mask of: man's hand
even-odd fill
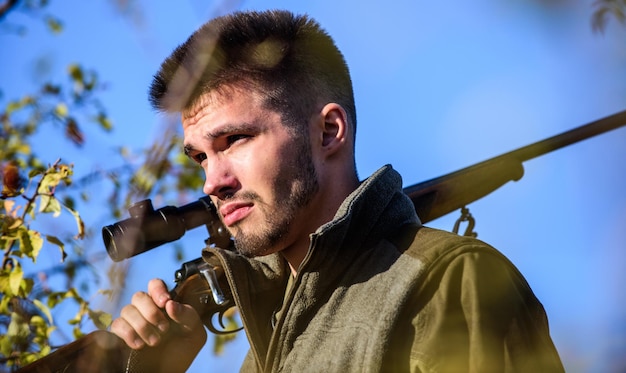
[[[127,305],[121,310],[120,317],[114,320],[111,327],[111,332],[122,338],[129,347],[137,350],[157,346],[163,353],[159,354],[161,371],[166,372],[184,372],[189,366],[206,341],[207,337],[206,332],[198,314],[190,305],[182,304],[172,300],[163,281],[158,279],[152,279],[148,285],[148,293],[138,292],[133,295],[131,304]]]

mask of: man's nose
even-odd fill
[[[229,167],[223,162],[216,161],[218,162],[207,162],[205,169],[205,182],[203,188],[203,192],[207,195],[215,196],[219,199],[223,199],[232,194],[236,191],[239,183],[236,177],[232,173]]]

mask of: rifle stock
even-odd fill
[[[128,360],[131,350],[123,347],[126,344],[120,338],[113,334],[105,331],[95,331],[75,341],[59,348],[52,353],[24,367],[17,372],[22,373],[55,373],[59,372],[68,373],[90,372],[115,373],[124,372],[124,363]]]
[[[436,178],[407,187],[403,190],[412,200],[418,215],[423,224],[429,222],[465,206],[471,202],[479,199],[496,190],[509,181],[516,181],[522,178],[524,172],[522,163],[514,159],[493,159],[495,160],[482,163]]]

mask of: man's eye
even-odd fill
[[[231,135],[227,137],[227,141],[229,145],[231,145],[239,141],[250,137],[249,135],[239,134],[235,135]]]
[[[207,159],[207,157],[205,153],[199,153],[197,154],[192,156],[193,160],[198,163],[202,163],[203,161]]]

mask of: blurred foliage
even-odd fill
[[[591,20],[592,29],[597,32],[604,32],[611,17],[615,18],[620,24],[624,25],[626,22],[626,0],[597,0],[594,4],[595,8]]]
[[[74,338],[82,336],[84,322],[87,318],[98,328],[106,328],[111,320],[110,316],[91,307],[90,302],[84,295],[89,285],[79,288],[77,279],[80,271],[90,266],[80,243],[86,236],[85,225],[79,213],[75,210],[76,198],[86,200],[86,194],[71,190],[73,175],[73,165],[57,160],[51,164],[42,159],[35,149],[35,137],[47,126],[60,139],[47,139],[56,143],[67,142],[79,147],[85,143],[85,137],[81,128],[88,121],[95,122],[102,130],[111,131],[112,124],[95,95],[101,88],[96,74],[88,71],[75,63],[68,67],[68,82],[64,84],[45,83],[38,92],[7,102],[0,110],[0,171],[2,178],[0,217],[0,248],[4,254],[0,273],[0,363],[8,367],[19,367],[47,354],[53,349],[50,343],[51,333],[59,327],[53,316],[58,305],[69,299],[75,303],[78,312],[66,322],[72,326]],[[60,261],[65,264],[60,272],[65,278],[63,285],[57,290],[48,282],[50,273],[45,269],[50,263],[37,261],[41,253],[55,247],[60,253]],[[46,233],[45,215],[58,219],[62,213],[70,216],[75,224],[65,224],[62,230],[55,228]],[[24,267],[35,273],[27,274]],[[75,248],[71,253],[69,247]]]
[[[129,264],[110,266],[108,271],[103,271],[102,255],[90,256],[89,242],[93,237],[79,213],[80,209],[105,210],[112,219],[121,217],[132,202],[151,196],[165,199],[167,195],[178,195],[192,189],[195,196],[202,182],[201,171],[184,157],[180,157],[180,137],[170,123],[159,138],[145,148],[134,152],[124,147],[119,147],[119,158],[122,165],[112,169],[104,169],[94,164],[89,166],[97,171],[75,177],[73,164],[62,159],[70,148],[82,148],[89,142],[87,126],[93,126],[102,133],[113,132],[113,123],[99,97],[106,87],[96,72],[76,63],[66,67],[67,80],[60,82],[43,82],[33,93],[14,98],[6,87],[0,97],[0,177],[2,181],[0,196],[0,248],[4,256],[0,273],[0,371],[12,371],[46,355],[56,348],[51,341],[62,339],[67,341],[79,338],[92,329],[104,329],[110,324],[112,316],[95,308],[96,297],[108,296],[107,301],[112,302],[122,293]],[[26,34],[27,26],[6,27],[12,11],[26,12],[43,21],[52,34],[63,32],[63,22],[47,13],[48,0],[0,2],[0,22],[4,30],[17,30],[20,37]],[[90,194],[91,186],[105,182],[111,194],[103,202]],[[101,272],[105,272],[112,290],[92,289],[102,283]],[[52,161],[37,151],[43,143],[47,153],[59,152]],[[64,336],[64,329],[72,329],[72,337]],[[90,159],[81,157],[77,162],[86,163]],[[61,338],[52,337],[61,332]]]
[[[51,32],[55,34],[62,32],[63,28],[63,23],[56,17],[47,12],[48,0],[6,0],[0,4],[0,22],[11,12],[21,12],[26,13],[43,21]],[[19,34],[24,34],[27,32],[27,28],[22,25],[10,25],[11,29]]]
[[[85,318],[89,318],[97,328],[106,328],[111,320],[110,316],[91,307],[90,301],[84,298],[76,287],[70,285],[55,291],[47,282],[46,271],[39,272],[36,276],[25,274],[24,267],[27,261],[34,266],[42,251],[51,247],[56,247],[62,262],[66,261],[68,254],[66,247],[69,240],[82,240],[85,235],[85,226],[79,214],[68,203],[61,200],[59,190],[72,183],[72,166],[58,161],[44,169],[30,166],[27,177],[23,177],[18,162],[6,163],[3,168],[2,205],[0,212],[0,248],[4,254],[0,274],[0,327],[2,331],[0,338],[0,362],[8,366],[22,366],[51,352],[50,337],[56,326],[53,316],[53,311],[62,301],[71,300],[77,304],[78,312],[67,322],[74,327],[74,338],[82,335],[81,327]],[[33,223],[43,215],[61,216],[62,212],[69,214],[74,220],[74,234],[72,238],[60,237],[58,230],[48,234],[42,229],[33,229]],[[68,265],[64,274],[71,285],[76,273],[76,266]]]

